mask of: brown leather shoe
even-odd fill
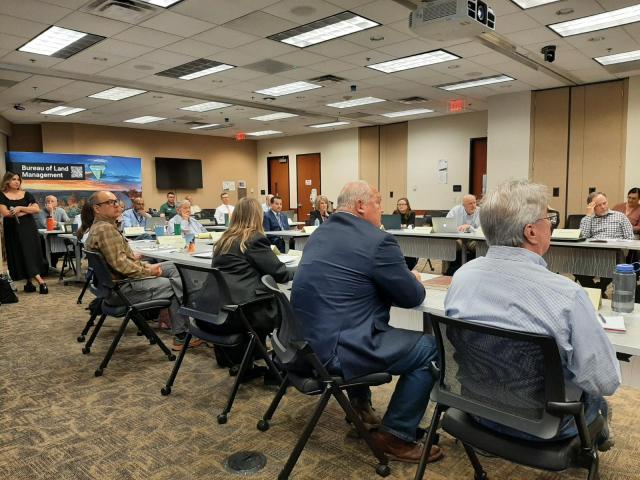
[[[376,414],[369,401],[356,399],[351,401],[352,406],[364,424],[366,428],[370,430],[379,427],[382,423],[380,416]]]
[[[180,341],[179,339],[175,338],[174,339],[173,344],[171,348],[172,351],[174,351],[178,352],[182,350],[184,344],[184,340]],[[203,340],[198,338],[192,337],[189,343],[189,348],[197,347],[203,344]]]
[[[373,440],[376,445],[383,450],[386,455],[392,460],[400,461],[410,463],[419,463],[422,453],[423,447],[423,443],[407,442],[385,431],[377,431],[372,433]],[[427,461],[430,463],[438,460],[443,457],[443,452],[437,445],[432,446],[430,454]]]

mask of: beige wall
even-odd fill
[[[485,111],[410,121],[408,126],[407,194],[413,209],[447,209],[460,202],[462,195],[467,192],[469,184],[469,172],[470,138],[487,137],[487,112]],[[438,183],[438,163],[440,159],[448,160],[448,184]],[[462,185],[462,192],[453,192],[451,187],[455,184]]]
[[[625,185],[624,194],[632,187],[640,187],[640,76],[629,78],[628,87],[627,133],[626,138]]]
[[[142,159],[143,194],[148,207],[158,208],[166,199],[166,191],[157,191],[155,184],[155,157],[172,157],[202,160],[203,188],[192,191],[178,191],[178,200],[188,193],[192,193],[197,204],[204,208],[214,208],[220,203],[219,196],[222,191],[222,180],[246,180],[248,196],[257,196],[256,142],[252,141],[237,142],[233,139],[207,136],[114,127],[59,123],[43,123],[42,128],[43,151],[47,152],[87,154],[138,157]],[[237,200],[237,192],[230,192],[233,203]]]
[[[529,178],[530,172],[531,103],[531,91],[488,97],[488,116],[487,181],[487,189],[491,188],[506,180],[514,178]]]
[[[267,157],[285,155],[289,156],[290,192],[290,204],[289,208],[294,209],[297,203],[296,164],[296,155],[310,153],[321,153],[321,177],[322,193],[335,203],[338,194],[343,185],[347,182],[358,178],[358,128],[272,139],[259,140],[257,147],[258,169],[258,194],[260,189],[267,190],[268,186]]]

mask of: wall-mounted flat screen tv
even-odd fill
[[[191,190],[203,187],[202,176],[202,169],[201,160],[160,157],[155,157],[156,187],[161,190]]]

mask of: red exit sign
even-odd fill
[[[454,100],[449,100],[448,105],[448,111],[453,113],[455,112],[459,112],[464,111],[465,105],[465,101],[461,99],[456,99]]]

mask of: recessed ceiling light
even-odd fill
[[[389,73],[406,70],[448,61],[460,59],[460,57],[443,50],[436,50],[428,52],[410,56],[371,65],[367,65],[367,67],[376,70],[381,71],[385,73]]]
[[[144,90],[134,89],[122,87],[114,87],[88,96],[91,98],[110,100],[115,101],[141,94],[147,92]]]
[[[81,108],[72,107],[64,106],[58,106],[42,112],[40,114],[51,115],[66,116],[86,110],[87,109]]]
[[[602,65],[608,65],[628,62],[640,60],[640,50],[635,50],[626,52],[593,58],[593,59]]]
[[[193,111],[198,112],[204,112],[208,111],[228,107],[233,105],[231,104],[219,102],[207,102],[185,107],[180,107],[181,110]]]
[[[341,13],[312,22],[268,37],[270,39],[296,46],[302,48],[337,38],[374,27],[380,24],[348,11]]]
[[[548,27],[563,37],[571,36],[580,34],[628,24],[640,21],[640,4],[628,7],[580,18],[564,22],[548,25]]]
[[[451,91],[475,87],[479,86],[483,86],[492,84],[505,82],[514,80],[515,79],[506,75],[496,75],[493,76],[475,79],[467,81],[458,82],[449,84],[440,85],[436,87],[444,90]]]
[[[552,3],[554,3],[561,0],[512,0],[512,2],[516,4],[523,9],[526,9],[535,7]]]
[[[294,117],[297,117],[298,115],[290,113],[282,112],[276,112],[278,113],[268,114],[256,117],[251,117],[252,120],[265,121],[276,120]]]
[[[165,117],[149,116],[140,116],[142,117],[138,117],[126,120],[123,122],[130,123],[143,124],[155,122],[167,119]]]
[[[382,116],[392,118],[424,114],[429,113],[433,113],[435,110],[427,109],[414,109],[410,110],[400,111],[395,112],[391,112],[382,114]]]
[[[351,107],[377,103],[385,102],[386,100],[374,97],[364,97],[355,99],[338,102],[327,104],[327,106],[337,108],[347,108]]]
[[[19,51],[38,54],[60,58],[68,58],[75,54],[104,39],[105,37],[54,26],[52,26],[22,46],[17,49]]]
[[[326,128],[339,126],[348,125],[350,124],[350,122],[344,121],[335,121],[337,122],[323,123],[321,124],[307,125],[311,128]]]
[[[283,133],[281,131],[271,130],[263,130],[265,131],[248,132],[247,135],[254,136],[263,136],[277,134]]]
[[[322,86],[307,82],[301,81],[291,83],[260,90],[256,90],[255,93],[258,93],[275,97],[282,96],[303,91],[311,90],[313,89],[322,88]]]
[[[156,75],[185,80],[190,80],[234,68],[236,68],[232,65],[201,58],[160,72],[154,73]]]
[[[165,8],[167,8],[183,0],[141,0],[142,2],[147,3]]]
[[[217,124],[213,123],[215,124],[206,124],[193,127],[189,128],[195,130],[201,129],[205,129],[215,127],[220,125],[221,124]]]

